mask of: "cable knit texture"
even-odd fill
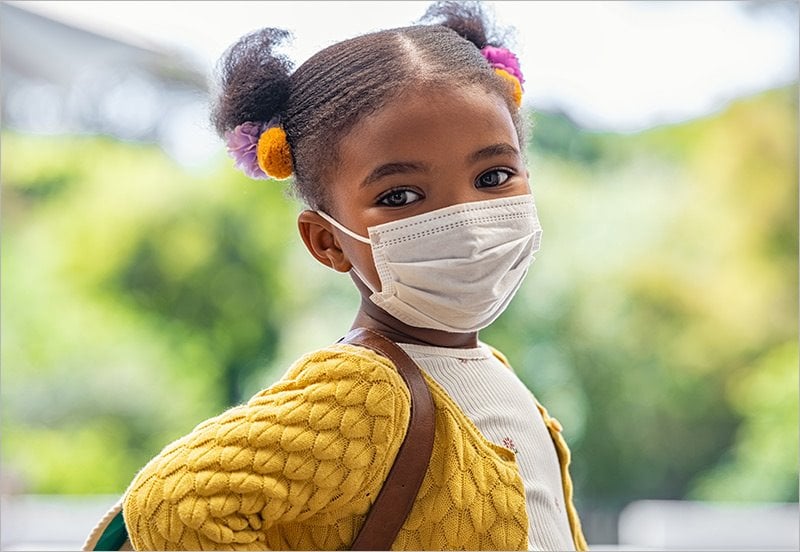
[[[199,425],[190,434],[169,445],[140,471],[125,494],[123,512],[134,549],[223,549],[348,549],[381,487],[405,434],[410,410],[410,394],[389,360],[371,351],[350,345],[335,345],[301,358],[281,380],[249,401]],[[512,453],[484,441],[435,384],[431,389],[436,409],[436,439],[431,460],[416,501],[392,549],[474,549],[515,550],[526,549],[528,524],[524,490]],[[562,464],[567,499],[571,498],[571,486],[559,441],[555,441]]]

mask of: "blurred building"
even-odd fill
[[[155,46],[135,44],[72,26],[7,3],[0,5],[0,33],[3,127],[32,133],[104,134],[125,140],[159,143],[172,157],[183,163],[191,164],[219,145],[212,137],[208,120],[208,78],[187,58],[175,52],[161,51]]]

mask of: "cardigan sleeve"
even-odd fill
[[[123,513],[134,549],[265,549],[265,533],[278,524],[297,523],[334,508],[358,515],[366,514],[371,503],[367,489],[379,488],[390,468],[407,428],[410,406],[409,392],[389,361],[370,351],[349,345],[337,345],[304,357],[276,384],[246,402],[198,425],[191,433],[167,446],[138,473],[124,496]]]

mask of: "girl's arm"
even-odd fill
[[[188,435],[171,444],[141,470],[125,494],[123,510],[131,541],[135,549],[258,549],[303,545],[285,540],[302,529],[303,521],[333,515],[332,519],[365,515],[391,466],[407,427],[410,404],[408,391],[391,365],[382,357],[358,347],[338,345],[305,357],[277,384],[253,397],[249,402],[202,423]]]

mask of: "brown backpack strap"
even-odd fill
[[[389,550],[412,508],[428,466],[433,446],[435,430],[435,411],[430,391],[418,366],[397,344],[375,331],[364,328],[357,328],[348,333],[340,342],[363,346],[372,350],[391,360],[410,391],[411,399],[411,410],[408,428],[403,442],[398,451],[393,465],[380,491],[351,547],[352,550]]]

